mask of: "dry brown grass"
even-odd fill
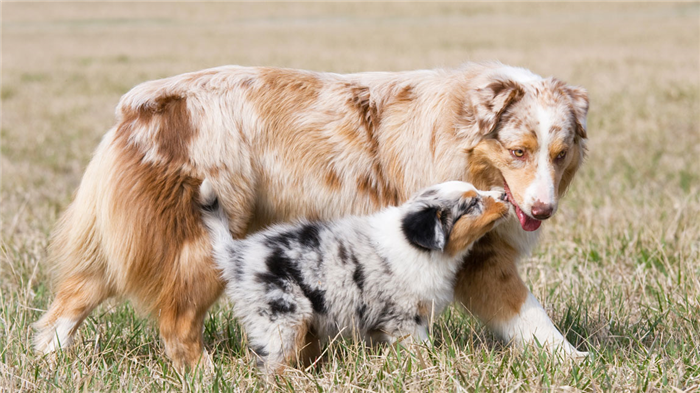
[[[113,124],[113,110],[120,96],[138,82],[223,64],[269,65],[342,72],[409,69],[454,66],[468,60],[499,60],[587,87],[592,101],[589,121],[590,155],[555,219],[545,229],[544,241],[520,267],[527,282],[571,340],[595,355],[587,361],[572,365],[533,351],[521,354],[502,347],[470,317],[451,310],[435,327],[436,347],[366,351],[347,341],[332,344],[327,363],[315,371],[295,371],[275,382],[280,390],[539,390],[549,388],[644,390],[696,389],[700,384],[700,195],[700,9],[697,4],[412,4],[32,4],[4,3],[2,9],[2,167],[0,271],[0,390],[233,390],[267,389],[246,356],[239,331],[225,302],[211,310],[204,337],[217,365],[214,373],[179,375],[171,369],[151,324],[135,315],[129,305],[107,304],[95,311],[81,330],[77,347],[52,361],[30,351],[30,326],[51,299],[45,262],[46,240],[60,212],[65,208],[100,137]]]

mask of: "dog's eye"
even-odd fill
[[[523,149],[513,149],[515,150],[511,150],[511,154],[515,157],[517,158],[521,158],[523,157],[525,153]]]
[[[565,150],[563,151],[561,151],[556,157],[557,160],[561,160],[565,158],[567,153],[567,151]]]

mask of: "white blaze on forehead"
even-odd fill
[[[531,210],[533,204],[537,201],[547,205],[551,205],[556,209],[556,197],[554,184],[552,176],[552,162],[550,161],[549,148],[553,140],[553,135],[551,131],[555,118],[555,113],[553,108],[543,107],[537,104],[535,112],[537,120],[536,132],[538,143],[538,150],[533,153],[535,157],[536,172],[534,181],[529,185],[525,192],[524,202],[521,208],[530,215],[532,215]]]

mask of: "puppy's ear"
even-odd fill
[[[436,250],[443,251],[449,234],[444,223],[445,219],[444,214],[438,207],[432,206],[427,206],[419,210],[406,214],[402,221],[402,230],[408,242],[419,248],[427,250]]]
[[[564,90],[571,100],[572,110],[576,123],[576,135],[585,140],[587,137],[587,131],[586,120],[589,107],[588,93],[584,88],[573,86],[566,86]]]

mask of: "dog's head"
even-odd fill
[[[469,99],[465,110],[473,127],[468,137],[469,168],[469,180],[479,188],[504,187],[510,202],[514,205],[517,216],[523,229],[530,232],[539,228],[541,221],[550,217],[556,212],[559,199],[565,191],[583,160],[585,148],[588,101],[587,92],[582,88],[570,86],[553,78],[543,79],[524,70],[515,69],[518,73],[512,70],[491,78]]]
[[[472,184],[456,181],[452,181],[432,186],[417,193],[403,206],[402,231],[408,242],[417,247],[426,250],[444,251],[452,256],[468,248],[471,244],[493,228],[500,219],[508,215],[510,205],[507,201],[507,196],[504,191],[479,191]]]

